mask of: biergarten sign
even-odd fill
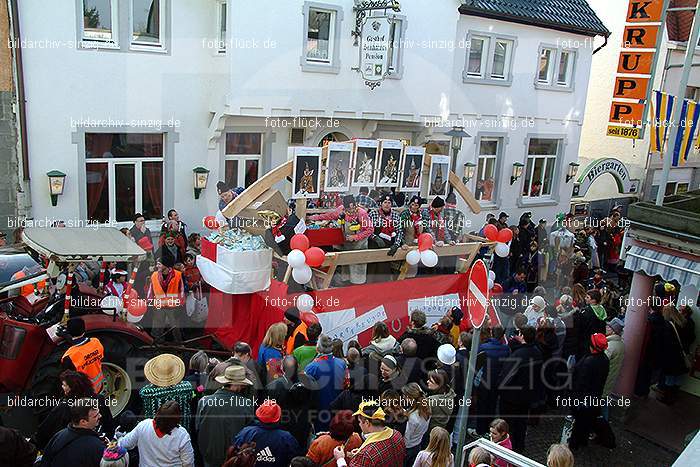
[[[572,196],[584,196],[593,182],[602,175],[608,173],[612,175],[616,182],[619,193],[634,193],[637,191],[638,181],[630,179],[628,170],[622,162],[613,158],[602,158],[594,161],[585,168],[574,185]]]
[[[380,85],[388,73],[391,35],[391,29],[392,19],[385,16],[367,16],[361,28],[360,45],[360,60],[359,71],[366,84],[372,89]]]

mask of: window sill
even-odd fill
[[[148,45],[133,43],[131,43],[129,49],[130,51],[141,52],[148,52],[160,54],[167,54],[168,50],[162,45]]]
[[[463,83],[468,84],[475,84],[490,85],[503,86],[508,87],[512,85],[512,78],[508,79],[503,79],[491,78],[487,77],[481,78],[463,73],[462,79]]]
[[[522,196],[518,198],[517,203],[518,207],[527,207],[550,206],[555,206],[559,204],[559,201],[555,199],[549,198],[539,199],[541,198],[523,198]]]
[[[484,202],[477,200],[477,201],[482,209],[483,210],[497,210],[499,209],[499,205],[495,202],[492,201]]]
[[[535,88],[541,90],[572,93],[574,91],[573,86],[565,86],[546,84],[537,82],[533,84]]]
[[[303,56],[300,62],[301,68],[303,72],[320,73],[335,74],[339,74],[340,70],[340,64],[335,65],[331,64],[326,64],[315,62],[311,62],[307,61]]]
[[[119,43],[102,41],[98,40],[82,39],[79,44],[79,48],[85,50],[98,50],[102,49],[109,50],[120,50]]]

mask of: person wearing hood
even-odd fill
[[[287,431],[281,428],[280,421],[282,413],[281,407],[273,400],[268,399],[263,402],[255,412],[256,420],[250,425],[244,428],[232,441],[233,446],[239,447],[246,443],[254,442],[257,454],[255,465],[259,467],[265,466],[272,467],[288,467],[293,458],[304,453],[295,438]]]
[[[287,324],[288,328],[287,338],[285,344],[285,354],[290,355],[294,352],[295,349],[303,345],[307,342],[308,338],[307,332],[308,328],[306,323],[301,320],[300,315],[300,310],[296,307],[289,307],[284,313],[284,323]]]
[[[536,294],[530,301],[530,303],[526,310],[524,314],[528,321],[528,325],[531,326],[536,327],[538,321],[540,317],[544,316],[545,306],[546,308],[547,304],[544,298]]]
[[[355,197],[351,194],[347,194],[342,199],[343,205],[334,210],[321,214],[310,216],[309,220],[313,221],[334,220],[343,219],[342,227],[345,240],[340,249],[344,251],[353,250],[362,250],[368,248],[368,239],[374,232],[374,226],[366,210],[357,204]],[[364,284],[366,281],[367,263],[344,266],[340,267],[339,279],[343,282],[349,282],[354,285]]]
[[[406,378],[402,371],[402,369],[393,355],[388,355],[381,359],[379,370],[380,378],[378,391],[380,394],[389,389],[400,390],[406,383]]]
[[[308,364],[304,370],[305,374],[311,378],[314,383],[317,383],[315,388],[316,407],[319,413],[314,423],[317,432],[322,431],[327,431],[330,418],[326,416],[329,412],[331,404],[343,390],[345,386],[345,375],[347,366],[344,359],[333,356],[332,339],[327,335],[323,334],[318,338],[317,349],[317,356],[312,362]]]
[[[455,403],[456,395],[454,391],[450,386],[449,377],[447,373],[441,369],[429,371],[427,380],[428,396],[428,404],[431,410],[431,414],[429,422],[428,432],[437,426],[451,431],[451,426],[455,423],[452,419],[452,415],[455,410]]]
[[[577,331],[577,339],[578,343],[576,357],[578,359],[582,358],[588,350],[590,338],[595,333],[605,334],[605,321],[607,318],[607,313],[604,307],[600,303],[602,297],[600,291],[594,289],[588,291],[585,296],[586,306],[581,309],[579,313],[574,314],[574,327]]]
[[[589,434],[593,431],[596,418],[600,411],[599,404],[590,403],[594,400],[601,398],[609,371],[609,361],[605,351],[608,345],[607,337],[601,333],[595,333],[589,337],[589,352],[574,366],[572,376],[572,397],[577,399],[577,403],[572,403],[572,414],[574,418],[573,430],[569,442],[569,448],[574,449],[587,445]]]
[[[387,324],[385,322],[379,321],[373,326],[372,337],[369,345],[362,350],[362,355],[365,355],[374,360],[379,361],[386,356],[390,354],[399,354],[400,346],[395,337],[390,334]]]

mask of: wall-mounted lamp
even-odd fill
[[[580,164],[572,162],[568,164],[570,165],[569,166],[566,178],[566,183],[567,183],[572,179],[576,177]]]
[[[193,169],[194,181],[194,198],[199,200],[200,192],[206,188],[208,182],[209,170],[203,167],[196,167]]]
[[[63,194],[65,184],[65,180],[66,174],[56,170],[52,170],[46,174],[48,178],[52,206],[56,207],[57,203],[58,196]]]
[[[473,177],[475,172],[476,166],[476,164],[472,162],[468,162],[464,164],[464,168],[463,183],[466,185]]]
[[[513,185],[522,175],[524,164],[519,162],[515,162],[514,164],[513,162],[512,175],[510,180],[510,184]]]
[[[464,131],[463,127],[459,127],[455,126],[450,130],[444,133],[451,138],[451,148],[453,153],[452,158],[452,169],[456,174],[456,167],[458,154],[462,146],[463,138],[472,137]]]

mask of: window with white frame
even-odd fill
[[[389,43],[388,64],[389,76],[393,75],[395,76],[400,74],[401,67],[402,53],[403,37],[404,19],[395,17],[393,16],[390,31],[390,35],[391,39]]]
[[[142,46],[162,46],[163,34],[163,22],[160,17],[163,12],[163,0],[131,0],[132,44]]]
[[[333,53],[335,30],[335,16],[336,12],[331,10],[324,10],[316,8],[309,8],[308,18],[305,55],[308,62],[330,63],[333,57]]]
[[[476,32],[470,32],[467,39],[468,47],[466,64],[463,76],[465,82],[477,82],[497,84],[511,84],[511,67],[515,42],[513,38],[490,33]]]
[[[108,43],[117,43],[117,21],[118,17],[117,10],[117,6],[118,0],[82,0],[83,16],[82,40]]]
[[[226,135],[224,171],[225,175],[225,182],[231,187],[242,186],[246,188],[258,180],[262,155],[263,137],[261,133],[240,133],[227,133]]]
[[[527,163],[525,169],[522,196],[526,198],[544,198],[551,197],[556,169],[557,159],[560,150],[561,140],[557,139],[543,138],[530,138],[528,147]]]
[[[218,52],[222,54],[226,53],[227,29],[227,2],[219,2],[218,23]]]
[[[576,56],[575,51],[562,49],[551,46],[541,46],[539,50],[539,56],[536,80],[536,86],[554,89],[563,89],[568,90],[572,89],[574,68]]]
[[[87,217],[92,221],[104,223],[109,221],[124,222],[131,221],[137,212],[143,213],[146,219],[161,219],[163,215],[163,181],[164,135],[147,133],[85,133],[86,193]]]
[[[479,140],[477,159],[478,159],[475,176],[476,180],[475,184],[475,195],[478,200],[484,202],[494,202],[495,200],[497,159],[502,143],[502,138],[494,137],[484,137]]]

